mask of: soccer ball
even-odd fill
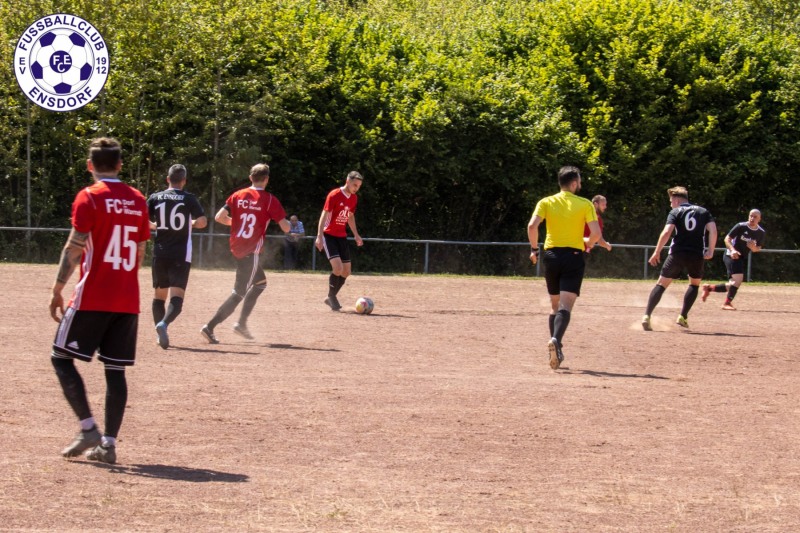
[[[361,314],[370,314],[374,308],[374,304],[373,300],[367,297],[361,297],[356,301],[355,308],[356,313]]]
[[[31,60],[30,71],[37,85],[50,94],[63,95],[71,94],[82,89],[92,75],[94,58],[92,47],[88,40],[76,32],[65,28],[58,28],[50,31],[37,40],[31,50],[30,56]]]

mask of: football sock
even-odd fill
[[[727,292],[727,284],[718,284],[713,286],[713,292]]]
[[[662,296],[666,289],[663,286],[656,284],[654,288],[652,289],[648,299],[648,301],[645,313],[647,316],[651,315],[653,311],[659,302]]]
[[[80,421],[80,426],[82,431],[88,431],[95,427],[96,427],[96,422],[94,418],[95,417],[89,417],[89,418],[81,420]]]
[[[112,437],[116,437],[122,424],[127,398],[127,383],[124,369],[105,367],[106,386],[105,417],[105,435]]]
[[[731,285],[728,290],[727,298],[727,302],[731,302],[735,297],[738,290],[738,287]]]
[[[266,283],[254,285],[248,290],[245,296],[240,316],[238,322],[240,325],[245,326],[259,296],[263,293],[266,288]]]
[[[165,324],[169,324],[175,320],[182,311],[183,301],[185,300],[181,297],[175,296],[170,298],[170,302],[165,315],[162,320]]]
[[[60,383],[65,397],[79,420],[85,420],[93,417],[88,402],[84,383],[74,364],[74,360],[52,357],[51,360]]]
[[[331,297],[335,296],[338,290],[338,278],[340,277],[334,274],[332,272],[329,277],[329,291],[328,296]]]
[[[337,278],[336,285],[334,295],[338,294],[338,293],[345,283],[346,281],[346,277],[341,276],[337,276],[338,280]]]
[[[687,318],[688,314],[697,298],[699,291],[699,287],[695,285],[690,284],[685,293],[683,302],[683,306],[681,311],[681,315],[685,318]]]
[[[166,313],[165,304],[165,300],[154,299],[152,301],[152,313],[154,321],[156,325],[164,319]]]
[[[236,293],[232,293],[219,308],[214,316],[206,325],[212,330],[220,323],[230,316],[234,311],[243,298]]]
[[[554,330],[553,337],[557,339],[560,345],[562,344],[562,340],[565,333],[568,325],[570,321],[571,315],[570,311],[563,309],[559,309],[554,318]]]
[[[116,446],[116,438],[105,435],[103,435],[101,439],[101,442],[102,446],[107,448],[109,447]]]
[[[548,318],[549,326],[549,331],[551,338],[554,337],[554,331],[555,325],[554,327],[555,318],[556,314],[550,314]]]

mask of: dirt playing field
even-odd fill
[[[784,532],[800,530],[800,352],[800,287],[745,285],[738,294],[736,312],[721,311],[722,294],[695,304],[688,331],[674,325],[686,283],[672,284],[654,315],[655,332],[642,332],[639,322],[652,282],[586,281],[565,339],[565,363],[560,371],[549,370],[546,353],[548,304],[542,279],[353,275],[341,292],[344,312],[332,313],[324,304],[326,274],[268,272],[269,286],[249,323],[258,341],[244,341],[230,331],[235,315],[216,329],[222,345],[206,345],[198,331],[232,289],[233,271],[193,271],[183,315],[169,328],[173,347],[165,351],[156,345],[150,310],[149,269],[143,270],[139,353],[136,366],[128,371],[129,399],[115,466],[63,459],[58,453],[76,433],[77,423],[61,393],[48,357],[56,326],[47,309],[56,266],[1,265],[4,288],[0,377],[0,530],[75,531],[307,531],[503,532],[574,531]],[[102,421],[105,386],[101,364],[79,364],[98,420]],[[350,305],[363,294],[377,302],[373,316],[354,315]]]

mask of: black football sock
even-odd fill
[[[337,277],[336,284],[334,291],[334,296],[338,295],[339,292],[341,288],[342,288],[346,281],[346,277],[340,276],[335,276]]]
[[[93,417],[89,406],[84,383],[74,364],[74,360],[52,357],[51,361],[62,388],[64,395],[72,409],[80,421]]]
[[[699,287],[695,285],[690,284],[685,293],[683,302],[683,306],[681,311],[681,315],[685,318],[687,318],[688,314],[697,298],[699,291]]]
[[[335,297],[338,290],[338,278],[340,277],[334,274],[332,272],[329,277],[329,288],[328,297]]]
[[[125,410],[127,399],[127,383],[124,369],[115,368],[113,369],[106,367],[105,372],[106,382],[105,419],[104,434],[113,438],[117,437],[121,426]]]
[[[240,316],[238,322],[241,326],[246,326],[247,321],[255,305],[257,300],[266,288],[266,284],[259,284],[251,287],[245,296]]]
[[[713,292],[727,292],[728,288],[727,289],[727,284],[718,284],[713,286]]]
[[[554,325],[555,321],[555,314],[550,314],[548,318],[549,325],[549,329],[550,337],[554,337],[554,333],[555,327]]]
[[[155,299],[155,297],[152,301],[152,313],[155,326],[164,319],[166,312],[165,300]]]
[[[220,307],[212,319],[207,324],[212,331],[219,324],[229,317],[234,311],[243,298],[236,293],[232,293]]]
[[[559,309],[554,318],[554,332],[553,336],[557,339],[560,345],[562,344],[562,340],[565,333],[568,325],[570,321],[571,315],[570,311],[563,309]]]
[[[726,301],[730,303],[735,297],[737,293],[738,289],[738,287],[731,285],[729,289],[728,290],[727,297]]]
[[[645,315],[650,316],[655,308],[658,304],[662,296],[666,289],[663,286],[656,284],[654,288],[652,289],[648,299]]]
[[[182,312],[182,308],[184,299],[181,297],[175,296],[170,298],[170,302],[165,315],[162,320],[167,324],[172,323],[178,316]]]

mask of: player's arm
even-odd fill
[[[648,261],[650,265],[655,266],[660,263],[660,256],[661,252],[670,236],[671,236],[674,230],[675,226],[674,224],[666,224],[660,235],[654,251]],[[715,238],[716,241],[716,235]]]
[[[230,215],[229,206],[225,205],[216,213],[215,220],[219,223],[226,226],[232,226],[232,219]]]
[[[602,239],[602,235],[599,224],[596,220],[585,223],[589,226],[590,231],[590,235],[585,238],[586,249],[589,250],[597,243]]]
[[[538,215],[533,214],[529,222],[527,229],[531,250],[530,259],[534,265],[538,262],[539,248],[538,240],[539,232],[539,227],[543,219]]]
[[[737,259],[740,257],[740,253],[735,249],[732,240],[730,232],[724,238],[724,244],[727,250],[729,250],[730,254],[733,259]]]
[[[355,217],[355,213],[350,213],[350,215],[347,222],[352,232],[357,246],[363,246],[363,240],[357,230]]]
[[[73,228],[70,233],[61,255],[59,262],[59,266],[55,282],[52,288],[52,292],[50,304],[50,311],[51,317],[57,322],[61,322],[57,312],[59,311],[63,317],[64,311],[64,303],[62,293],[63,289],[80,262],[90,233],[79,232]]]
[[[206,227],[208,222],[207,217],[204,215],[192,220],[192,228],[195,229],[202,229]]]
[[[137,244],[137,268],[140,267],[143,263],[145,256],[147,241],[142,241]]]
[[[718,237],[718,232],[716,224],[714,221],[711,221],[706,224],[705,230],[708,234],[708,240],[707,247],[704,252],[704,259],[709,260],[713,257],[714,251]]]
[[[283,218],[283,219],[277,222],[277,223],[281,229],[285,234],[288,234],[291,228],[291,225],[289,221],[285,218]]]
[[[323,234],[325,226],[327,221],[331,215],[332,211],[327,211],[323,209],[319,220],[318,225],[317,235],[315,241],[315,245],[318,250],[322,251],[323,247]]]

